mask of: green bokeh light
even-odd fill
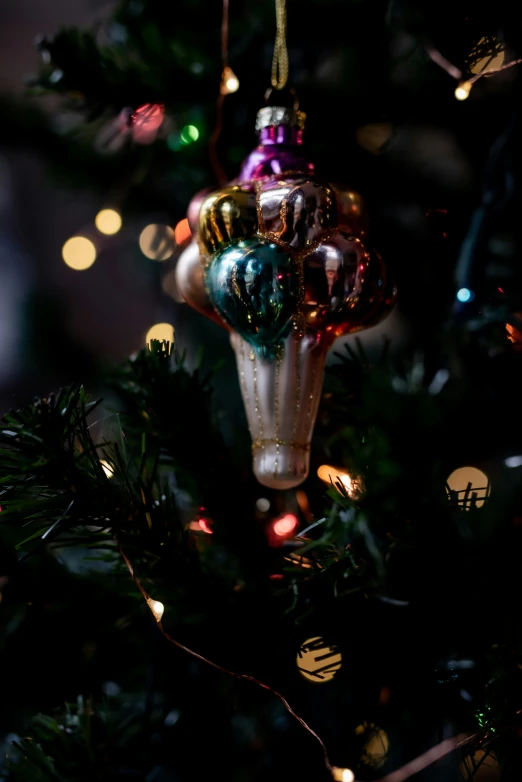
[[[187,125],[181,130],[180,136],[181,142],[185,144],[189,144],[196,141],[199,137],[199,131],[197,127],[193,125]]]

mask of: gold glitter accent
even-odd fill
[[[257,414],[258,422],[259,435],[262,441],[264,437],[264,431],[262,418],[260,408],[260,404],[258,392],[257,379],[257,364],[255,352],[251,351],[249,358],[253,361],[253,377],[254,395],[255,413]]]
[[[261,193],[261,181],[257,180],[256,179],[255,183],[255,202],[257,217],[257,228],[256,232],[259,236],[263,237],[266,233],[266,227],[262,210],[261,199],[260,197]]]
[[[311,419],[314,395],[310,393],[307,408],[306,421],[307,428]],[[317,370],[317,361],[312,361],[312,367],[310,387],[313,389],[314,387],[314,382]]]
[[[276,446],[288,446],[294,449],[300,449],[306,451],[310,451],[310,444],[308,443],[298,442],[290,439],[264,438],[255,438],[252,442],[252,449],[253,451],[265,448],[265,444],[276,444]]]
[[[283,350],[278,351],[276,359],[274,390],[274,408],[275,430],[276,454],[274,465],[273,477],[276,478],[278,472],[279,460],[279,431],[280,423],[279,396],[280,371],[283,355]]]
[[[300,350],[302,337],[296,334],[294,337],[294,341],[296,354],[295,359],[295,380],[296,384],[295,389],[295,405],[293,426],[292,435],[292,440],[295,441],[297,436],[297,431],[299,419],[300,407],[300,399],[301,387],[300,389],[301,361]]]
[[[242,392],[247,419],[250,429],[251,427],[249,404],[249,396],[244,367],[245,354],[244,353],[244,340],[238,336],[239,345],[238,352],[238,361],[240,368],[240,385]]]

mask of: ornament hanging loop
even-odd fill
[[[286,37],[287,23],[286,0],[275,0],[276,20],[276,34],[272,64],[271,84],[273,88],[279,90],[284,88],[287,84],[289,72],[289,66],[287,44]]]

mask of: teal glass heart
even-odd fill
[[[240,241],[215,254],[206,270],[206,283],[210,299],[222,319],[252,345],[261,356],[269,357],[274,355],[281,340],[285,338],[291,329],[301,296],[299,278],[295,263],[289,254],[283,248],[260,237],[255,237]]]

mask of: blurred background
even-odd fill
[[[222,427],[247,433],[235,365],[226,332],[184,304],[175,286],[174,267],[191,237],[185,216],[190,199],[203,188],[216,186],[217,173],[209,155],[221,75],[221,4],[202,0],[126,0],[118,4],[92,0],[3,0],[0,9],[0,352],[0,412],[78,380],[95,395],[102,393],[106,371],[143,347],[150,337],[176,339],[192,368],[199,360],[207,370],[220,365],[213,381]],[[504,336],[508,313],[522,311],[520,251],[520,72],[517,66],[470,84],[469,80],[522,55],[522,20],[507,0],[483,9],[463,0],[418,5],[412,0],[288,0],[290,78],[308,118],[306,141],[318,174],[343,189],[362,194],[369,218],[369,242],[379,250],[398,285],[398,305],[384,322],[362,333],[359,340],[371,357],[379,354],[386,336],[394,354],[422,355],[429,379],[446,366],[440,339],[452,317],[469,303]],[[268,702],[163,643],[131,584],[104,580],[106,562],[86,563],[83,551],[45,552],[18,571],[17,600],[6,606],[3,670],[13,674],[4,686],[0,734],[7,741],[34,713],[74,701],[80,692],[121,705],[125,728],[128,712],[147,717],[143,744],[126,735],[120,771],[107,778],[168,782],[207,779],[213,769],[230,771],[230,753],[238,752],[232,779],[315,779],[326,772],[316,746],[303,743],[301,730],[278,703]],[[273,2],[236,2],[230,5],[229,58],[240,88],[226,97],[217,157],[230,180],[256,142],[253,123],[269,82],[275,27]],[[452,726],[437,714],[416,731],[416,713],[424,693],[414,664],[407,691],[412,700],[389,759],[394,768],[451,734]],[[454,434],[463,431],[462,453],[494,450],[492,433],[515,438],[508,405],[498,405],[479,427],[475,408],[455,419]],[[306,694],[307,709],[321,717],[344,747],[344,703],[327,694]],[[482,216],[480,242],[470,226],[481,204],[485,170],[498,198]],[[348,420],[349,394],[340,394],[337,418],[317,423],[318,439]],[[325,491],[315,472],[323,457],[317,447],[317,463],[304,490],[323,504]],[[452,771],[428,770],[422,780],[470,778],[453,763]],[[111,51],[101,67],[100,51],[72,27],[95,31],[97,42]],[[489,254],[487,264],[474,250],[462,266],[462,248],[469,237]],[[193,764],[201,734],[213,766]],[[413,656],[398,643],[397,657],[386,665],[407,668]],[[420,385],[414,371],[407,384],[394,378],[397,397]],[[351,639],[364,634],[365,606],[361,608],[360,626],[350,618]],[[344,344],[356,345],[353,336],[339,339],[328,357],[332,365]],[[391,737],[403,711],[392,705],[387,729]],[[482,363],[465,392],[484,381],[489,372]],[[293,654],[287,687],[300,693]],[[387,637],[396,636],[396,614],[386,614]],[[11,568],[16,558],[9,542],[0,552]],[[373,656],[359,662],[372,680]],[[376,698],[384,710],[387,694],[384,685]],[[363,778],[376,779],[382,764],[377,764]],[[359,713],[350,732],[368,724]],[[458,68],[461,77],[450,74],[440,61]],[[455,456],[442,446],[443,462]],[[152,771],[131,775],[140,765]],[[202,459],[212,459],[201,442]],[[15,679],[23,668],[23,688]],[[75,676],[64,673],[71,661]]]

